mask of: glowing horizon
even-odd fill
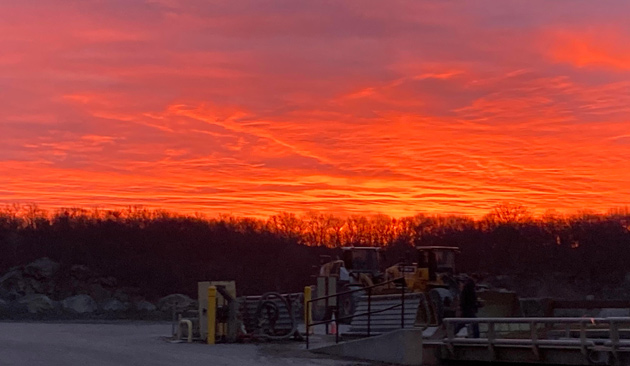
[[[314,210],[339,214],[386,214],[397,218],[418,213],[482,216],[502,202],[519,203],[538,214],[553,209],[565,214],[587,209],[600,212],[630,205],[630,27],[630,3],[623,1],[479,1],[474,3],[419,1],[375,1],[313,2],[242,0],[227,3],[195,0],[130,0],[66,2],[55,0],[13,2],[0,0],[0,161],[0,203],[37,203],[43,208],[144,206],[178,212],[259,216]]]

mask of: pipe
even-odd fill
[[[187,337],[187,341],[188,343],[192,343],[192,330],[193,324],[192,326],[192,321],[188,319],[180,319],[178,324],[177,335],[177,340],[181,340],[182,336],[182,326],[185,325],[187,326],[187,332],[188,336]]]
[[[264,302],[273,302],[268,298],[275,298],[279,299],[281,303],[285,306],[289,314],[290,319],[291,323],[291,330],[287,333],[283,335],[278,336],[267,334],[262,333],[260,328],[257,333],[255,337],[272,340],[282,340],[287,339],[294,335],[297,331],[297,322],[295,318],[294,309],[290,303],[285,297],[278,293],[274,292],[270,292],[262,295],[259,301],[256,313],[256,317],[259,322],[261,313]],[[280,313],[280,311],[278,307],[278,317]]]

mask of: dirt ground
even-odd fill
[[[294,342],[279,344],[220,344],[211,346],[203,344],[171,343],[167,338],[171,333],[171,323],[121,322],[96,324],[64,323],[0,322],[0,365],[15,366],[82,366],[86,365],[95,366],[145,365],[158,366],[189,365],[309,365],[328,366],[371,365],[371,363],[326,358],[304,351],[304,343]]]

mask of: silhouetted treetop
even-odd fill
[[[246,294],[259,294],[265,291],[298,291],[312,282],[313,266],[319,265],[319,254],[334,254],[336,249],[345,246],[384,246],[389,262],[393,263],[409,253],[412,246],[439,245],[457,246],[461,248],[460,269],[469,272],[504,273],[542,273],[562,271],[592,278],[600,277],[607,279],[623,277],[630,261],[630,212],[627,208],[612,210],[604,214],[583,211],[569,216],[550,211],[537,218],[521,205],[501,204],[479,220],[463,216],[418,214],[412,217],[392,218],[385,215],[339,217],[311,211],[303,215],[282,213],[263,219],[222,215],[215,217],[200,215],[183,215],[171,212],[134,207],[118,210],[68,208],[49,212],[32,205],[7,205],[0,213],[0,274],[13,266],[25,264],[40,257],[47,256],[65,265],[84,264],[116,277],[125,285],[142,288],[156,296],[174,292],[186,292],[194,296],[197,281],[235,279],[241,291]]]

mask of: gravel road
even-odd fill
[[[300,349],[302,345],[296,343],[279,345],[225,344],[210,346],[202,344],[169,343],[165,338],[171,331],[171,323],[119,323],[97,324],[47,323],[8,323],[0,323],[0,365],[21,366],[102,366],[141,365],[162,366],[185,365],[241,366],[256,365],[318,365],[322,366],[367,365],[367,363],[322,358]]]

